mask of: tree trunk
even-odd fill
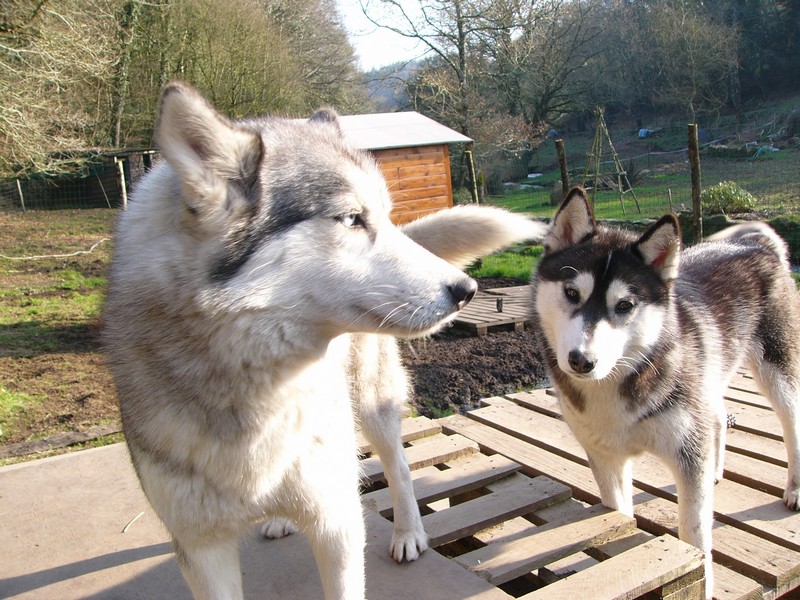
[[[121,143],[121,124],[127,103],[129,91],[129,69],[131,58],[131,52],[141,9],[141,5],[138,0],[127,0],[121,9],[120,30],[120,50],[119,59],[117,63],[112,94],[112,105],[111,142],[114,147],[119,147]]]

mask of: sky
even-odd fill
[[[418,43],[376,26],[369,22],[363,14],[359,4],[359,0],[336,0],[344,24],[363,70],[368,70],[402,61],[418,58],[423,52]]]

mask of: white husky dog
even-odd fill
[[[105,314],[105,341],[119,396],[126,440],[145,494],[171,534],[181,571],[197,599],[235,599],[243,596],[236,539],[252,522],[265,519],[293,520],[308,537],[318,565],[326,598],[360,599],[364,598],[364,527],[359,498],[354,411],[382,459],[394,494],[396,520],[391,552],[398,560],[415,558],[427,546],[399,437],[399,404],[405,400],[406,383],[393,336],[427,335],[449,321],[476,292],[476,282],[414,241],[389,221],[391,204],[385,182],[373,159],[346,144],[333,111],[323,109],[306,122],[276,119],[229,121],[186,84],[172,83],[164,89],[156,135],[164,160],[144,178],[119,222]],[[543,231],[526,219],[497,210],[473,208],[451,210],[409,226],[405,231],[444,257],[459,263],[521,238],[541,237]]]
[[[564,417],[585,449],[604,504],[633,516],[631,457],[647,451],[661,458],[675,475],[679,502],[679,536],[706,552],[706,596],[712,595],[711,538],[714,481],[722,478],[726,420],[723,393],[740,365],[748,366],[782,422],[788,454],[788,479],[783,499],[790,509],[800,509],[800,406],[800,300],[789,272],[786,245],[766,224],[733,227],[705,242],[681,251],[677,217],[667,214],[642,235],[597,225],[583,190],[575,187],[558,210],[545,241],[545,255],[531,284],[540,347],[557,390]]]

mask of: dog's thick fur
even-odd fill
[[[308,537],[318,565],[326,598],[360,599],[364,597],[364,528],[358,493],[359,474],[353,425],[356,417],[384,463],[394,500],[395,524],[391,553],[399,560],[416,558],[427,546],[399,436],[399,406],[406,398],[406,381],[393,336],[427,335],[448,322],[476,291],[475,281],[419,245],[389,222],[390,197],[375,161],[346,144],[333,111],[323,109],[307,121],[261,119],[233,122],[217,112],[190,86],[173,82],[163,92],[156,134],[164,160],[140,182],[117,228],[115,253],[105,311],[105,342],[120,401],[123,424],[131,458],[148,499],[171,534],[180,568],[196,598],[239,598],[243,595],[236,539],[252,522],[265,519],[293,520]],[[410,225],[405,231],[435,252],[457,263],[522,238],[542,238],[544,227],[497,209],[459,208]]]
[[[788,480],[783,498],[789,509],[798,510],[800,502],[799,396],[800,392],[800,300],[789,272],[786,244],[766,224],[735,226],[702,243],[681,251],[679,226],[675,215],[665,216],[642,235],[597,225],[583,190],[575,187],[558,210],[545,241],[545,255],[531,283],[539,343],[558,394],[564,417],[585,450],[605,505],[633,515],[631,457],[647,450],[662,459],[675,475],[679,496],[679,537],[706,552],[707,596],[713,589],[711,562],[712,499],[714,482],[722,477],[726,422],[723,393],[738,368],[746,364],[782,422],[788,454]]]

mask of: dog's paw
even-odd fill
[[[429,539],[425,531],[421,529],[417,531],[393,532],[390,553],[396,562],[412,561],[417,560],[422,553],[429,548]]]
[[[790,486],[784,491],[783,500],[789,509],[795,511],[800,510],[800,488],[794,486]]]
[[[266,538],[271,539],[278,539],[296,533],[298,529],[294,522],[288,519],[281,517],[275,517],[262,523],[260,530],[262,535]]]

